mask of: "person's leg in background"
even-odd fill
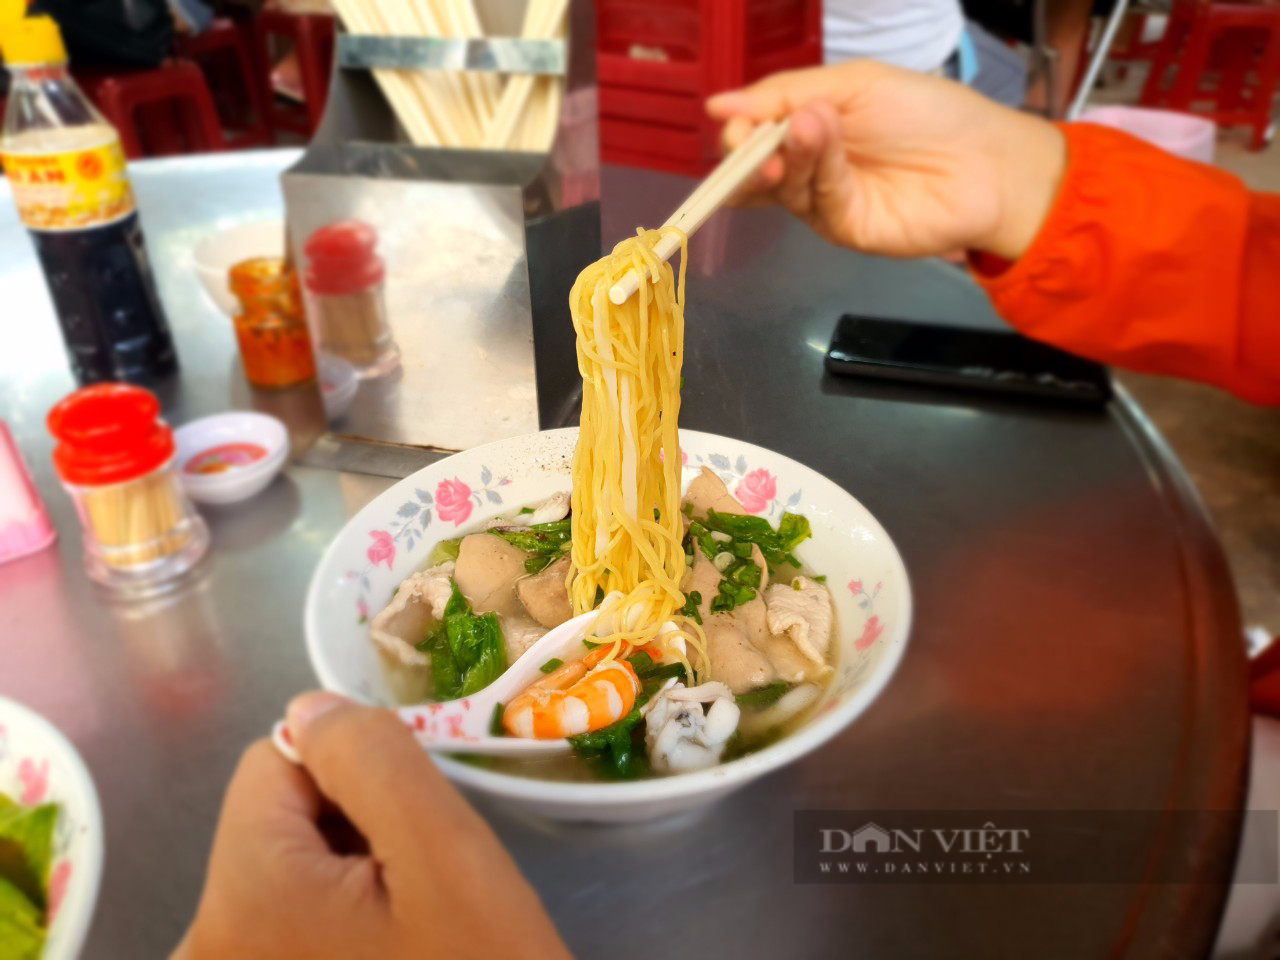
[[[1048,107],[1053,118],[1062,118],[1071,97],[1074,82],[1090,29],[1094,5],[1093,0],[1047,0],[1047,44],[1057,53],[1052,66],[1054,77],[1054,104],[1047,103],[1047,78],[1042,75],[1032,77],[1025,101],[1027,107],[1042,112]]]
[[[1015,108],[1021,106],[1026,98],[1028,74],[1025,59],[1019,51],[1001,41],[971,19],[966,25],[966,32],[961,45],[961,64],[971,55],[973,62],[972,74],[962,69],[961,79],[977,91],[1004,105]]]

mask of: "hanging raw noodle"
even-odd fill
[[[681,460],[677,427],[684,346],[684,234],[678,283],[671,266],[652,251],[662,232],[645,231],[618,244],[611,253],[582,271],[569,294],[583,388],[581,430],[572,468],[572,552],[571,597],[575,615],[593,609],[601,597],[620,591],[622,599],[607,604],[593,633],[593,641],[614,643],[618,653],[625,644],[644,644],[656,638],[668,621],[677,627],[657,640],[666,654],[702,671],[706,670],[706,644],[699,624],[678,614],[686,600],[679,586],[686,570],[681,492]],[[631,268],[654,281],[641,283],[638,294],[619,306],[610,302],[609,289]],[[694,656],[687,658],[672,641],[681,636]]]

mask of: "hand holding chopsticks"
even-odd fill
[[[666,222],[663,226],[676,228],[688,238],[698,229],[739,190],[783,142],[789,129],[790,119],[760,125],[713,170]],[[640,288],[641,276],[634,270],[630,270],[610,288],[610,299],[615,304],[622,304]],[[680,246],[679,234],[672,232],[660,237],[653,250],[663,260],[669,259]]]

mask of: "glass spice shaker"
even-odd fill
[[[315,361],[301,300],[296,272],[281,257],[251,258],[235,265],[229,270],[228,285],[240,304],[233,319],[246,377],[252,386],[267,388],[284,387],[314,379],[316,375]]]
[[[386,318],[383,290],[386,264],[376,252],[377,233],[370,225],[356,219],[331,223],[313,232],[304,245],[308,265],[305,275],[308,307],[319,352],[335,355],[351,363],[361,378],[376,377],[396,369],[401,359]]]
[[[209,546],[208,528],[186,498],[178,476],[172,429],[159,417],[159,404],[153,394],[139,387],[109,383],[80,389],[57,404],[48,415],[47,426],[57,442],[53,455],[54,466],[73,501],[82,524],[86,569],[91,578],[109,587],[151,589],[186,572],[198,562]]]

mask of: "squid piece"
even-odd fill
[[[646,744],[653,769],[658,772],[675,773],[705,769],[718,764],[727,743],[737,729],[741,713],[729,688],[723,683],[713,681],[691,688],[678,683],[657,695],[650,703],[646,717]]]

